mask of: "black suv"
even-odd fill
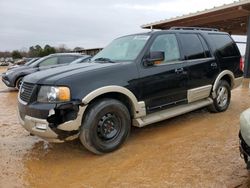
[[[85,56],[82,55],[77,53],[55,53],[57,54],[52,54],[42,58],[33,62],[29,62],[26,64],[13,68],[2,74],[2,80],[5,84],[6,86],[11,87],[16,87],[18,90],[19,88],[23,78],[27,75],[38,71],[56,67],[64,65],[66,65],[81,57],[85,57]],[[89,57],[87,55],[86,58]]]
[[[230,102],[231,90],[241,84],[243,72],[240,68],[240,52],[229,34],[212,29],[192,28],[171,28],[173,29],[131,35],[118,38],[92,58],[92,62],[76,65],[62,67],[36,73],[25,77],[19,93],[19,115],[20,121],[24,128],[33,134],[52,142],[61,142],[79,137],[83,145],[92,152],[99,154],[110,152],[118,149],[128,136],[132,125],[141,127],[179,115],[203,107],[207,107],[214,112],[224,112],[228,107]]]

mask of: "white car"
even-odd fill
[[[240,130],[239,134],[240,142],[240,150],[242,158],[244,158],[245,161],[247,165],[247,169],[250,170],[250,108],[249,108],[242,113],[240,117]]]

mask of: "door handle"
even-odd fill
[[[182,73],[183,73],[184,69],[182,68],[177,68],[179,69],[175,69],[175,73],[179,74]]]
[[[210,64],[210,66],[216,68],[217,67],[217,63],[214,62]]]

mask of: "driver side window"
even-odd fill
[[[56,57],[52,57],[50,58],[49,58],[43,61],[39,64],[39,67],[47,66],[52,65],[56,65],[58,62],[58,58]]]
[[[162,35],[159,35],[154,41],[150,49],[150,52],[156,51],[160,51],[164,52],[165,57],[163,63],[167,63],[180,60],[180,55],[178,43],[176,38],[175,34],[166,34]]]

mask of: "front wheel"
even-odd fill
[[[216,95],[214,99],[213,98],[213,103],[207,108],[212,112],[221,112],[226,111],[229,106],[231,98],[231,90],[229,85],[227,81],[223,80],[220,80],[218,86],[217,86],[215,91]]]
[[[18,89],[19,90],[22,83],[23,77],[19,77],[16,82],[16,89]]]
[[[124,104],[117,100],[111,99],[101,99],[91,104],[83,120],[80,132],[80,139],[83,145],[89,150],[96,154],[101,154],[111,152],[117,149],[124,143],[128,136],[130,132],[131,124],[131,120],[129,112],[127,108]]]

